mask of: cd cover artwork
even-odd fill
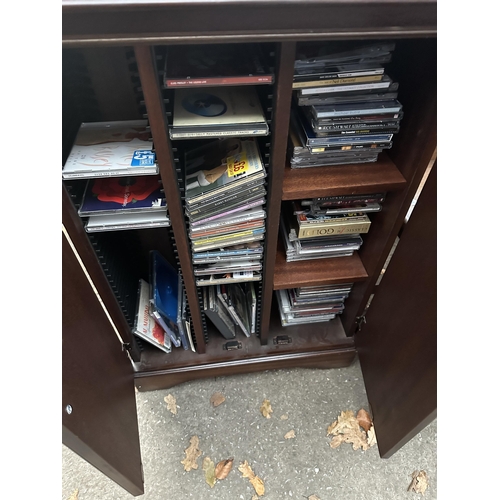
[[[115,213],[132,212],[166,211],[166,201],[160,176],[138,176],[122,177],[100,178],[89,180],[87,184],[79,212],[80,216]]]
[[[104,176],[110,177],[115,176],[154,174],[158,173],[155,154],[152,147],[151,134],[147,127],[147,120],[130,120],[128,121],[94,122],[81,124],[73,146],[63,168],[62,175],[64,179],[77,178],[92,178]]]
[[[182,105],[185,110],[196,115],[208,117],[214,117],[223,115],[227,110],[227,104],[220,98],[211,94],[205,93],[196,93],[187,96],[182,100]]]
[[[266,123],[262,108],[255,89],[251,86],[241,87],[215,87],[207,88],[202,91],[196,88],[175,89],[173,128],[182,127],[216,125],[234,125],[252,123]]]

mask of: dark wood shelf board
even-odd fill
[[[284,289],[305,286],[310,286],[362,281],[369,277],[357,252],[348,257],[338,257],[310,260],[291,262],[286,262],[286,257],[285,252],[280,239],[278,247],[275,266],[274,279],[274,290]]]
[[[200,354],[178,348],[174,348],[170,354],[165,354],[152,346],[145,345],[135,375],[136,385],[140,390],[152,390],[156,388],[172,386],[183,381],[214,376],[227,375],[287,367],[313,366],[322,367],[349,366],[356,353],[353,338],[347,337],[339,317],[329,322],[282,328],[276,303],[274,300],[273,305],[269,333],[269,344],[261,345],[259,337],[253,335],[248,338],[241,334],[235,339],[241,342],[243,348],[232,351],[223,350],[223,345],[227,342],[208,320],[209,340],[204,354]],[[275,345],[274,338],[279,335],[288,335],[292,340],[291,344]]]
[[[342,165],[296,169],[292,169],[288,163],[285,169],[282,197],[283,200],[294,200],[308,198],[352,194],[362,194],[402,189],[406,184],[406,180],[387,154],[384,152],[380,154],[377,162],[355,165]]]

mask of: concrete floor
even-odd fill
[[[136,394],[145,484],[144,500],[250,500],[255,493],[247,478],[243,478],[236,466],[247,459],[256,475],[263,479],[266,490],[263,500],[293,499],[303,500],[312,495],[324,500],[398,500],[422,498],[428,500],[437,499],[437,420],[429,425],[389,459],[380,459],[376,445],[364,452],[344,443],[337,449],[330,448],[326,430],[343,410],[369,409],[360,366],[357,360],[349,367],[329,370],[293,369],[202,380],[183,384],[170,389]],[[64,446],[62,452],[62,500],[68,500],[78,488],[78,500],[129,500],[133,497]],[[204,456],[208,456],[215,462],[234,456],[234,466],[228,477],[211,488],[205,481],[201,466]],[[181,460],[193,434],[199,437],[202,454],[198,461],[199,469],[185,472]],[[407,491],[414,470],[425,470],[430,481],[424,496]],[[266,420],[258,409],[265,398],[270,400],[273,410],[272,418]],[[177,400],[178,412],[175,416],[167,410],[164,397],[171,393]],[[211,395],[218,391],[225,395],[226,401],[215,409],[209,402]],[[296,438],[287,440],[283,437],[291,429],[295,430]],[[287,414],[288,420],[280,419]]]

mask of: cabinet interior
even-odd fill
[[[273,182],[272,169],[283,169],[282,201],[315,196],[380,192],[388,192],[382,211],[371,215],[372,226],[361,248],[354,256],[287,263],[279,237],[276,248],[265,250],[274,256],[272,290],[319,284],[354,282],[353,290],[346,300],[344,312],[328,323],[282,327],[274,294],[266,291],[262,282],[256,282],[258,295],[258,327],[256,336],[237,338],[239,349],[225,350],[226,341],[202,313],[202,331],[196,331],[191,323],[191,332],[196,345],[204,344],[205,353],[195,353],[178,348],[167,354],[133,337],[140,355],[135,361],[136,377],[141,388],[154,389],[199,376],[209,376],[229,370],[233,373],[253,371],[282,366],[282,362],[300,366],[306,357],[316,365],[341,366],[350,363],[355,355],[354,338],[357,318],[362,314],[409,205],[435,146],[429,128],[435,125],[436,75],[436,38],[431,38],[397,39],[392,61],[386,66],[387,72],[399,84],[398,99],[403,105],[404,116],[392,147],[383,154],[376,163],[292,170],[288,164],[276,165],[273,161],[273,134],[259,139],[262,157]],[[133,47],[100,46],[63,49],[62,144],[62,165],[68,155],[81,122],[141,119],[148,117]],[[138,278],[148,279],[148,253],[155,248],[176,267],[180,264],[172,227],[99,233],[87,235],[129,326],[133,326]],[[261,44],[272,62],[275,78],[273,85],[256,85],[269,125],[277,118],[274,107],[279,92],[280,72],[287,69],[279,66],[280,42]],[[181,174],[184,148],[193,146],[193,141],[170,141],[177,174]],[[86,180],[63,181],[77,211]],[[164,109],[169,122],[172,116],[172,90],[162,89]],[[160,81],[163,69],[165,46],[153,47]],[[263,301],[272,301],[270,319],[261,316]],[[190,309],[201,308],[201,294],[198,289],[198,304],[189,303]],[[184,281],[194,279],[189,270],[182,269]],[[177,184],[183,200],[182,176],[178,175]],[[268,212],[268,225],[280,215]]]

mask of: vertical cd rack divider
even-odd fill
[[[198,353],[205,353],[206,349],[205,330],[197,289],[195,283],[190,250],[184,217],[182,186],[179,186],[179,164],[180,152],[177,147],[172,147],[168,131],[168,115],[170,102],[165,102],[160,81],[161,62],[158,57],[162,52],[161,48],[156,49],[151,46],[139,45],[134,47],[134,51],[147,115],[150,125],[157,159],[164,188],[171,222],[171,228],[175,242],[176,257],[182,276],[187,299],[187,306],[189,310],[191,333],[194,342],[196,338],[196,349]]]
[[[266,204],[262,207],[266,213],[266,220],[268,215],[269,185],[270,163],[272,136],[273,106],[275,83],[271,85],[258,85],[255,87],[260,99],[269,129],[269,135],[262,137],[258,137],[257,140],[261,154],[263,164],[267,174],[266,187]],[[256,309],[256,336],[261,337],[262,318],[262,307],[264,268],[264,256],[262,262],[262,279],[254,283],[256,287],[257,306]],[[263,242],[265,256],[268,243],[267,226]],[[275,54],[274,50],[268,54],[270,61],[274,60]],[[270,68],[274,75],[275,64]]]
[[[188,218],[185,214],[185,182],[183,173],[184,159],[186,148],[191,141],[175,140],[170,139],[170,142],[177,179],[177,185],[179,190],[182,206],[183,220],[186,228],[190,227],[189,226]],[[164,81],[166,46],[156,46],[155,51],[158,77],[164,105],[166,118],[169,123],[172,123],[173,116],[174,90],[166,87]],[[209,343],[209,338],[206,318],[203,309],[203,297],[201,287],[196,287],[196,293],[198,305],[201,315],[201,323],[203,339],[205,344]],[[187,303],[187,311],[190,323],[191,332],[193,339],[193,343],[197,346],[196,336],[194,333],[194,328],[190,311],[189,303]],[[185,286],[184,281],[184,275],[182,272],[183,285]],[[192,279],[195,280],[193,273]],[[175,249],[175,240],[173,242]],[[176,257],[178,253],[176,249]]]
[[[140,277],[129,264],[134,257],[133,252],[125,251],[125,248],[130,249],[125,234],[103,232],[103,233],[88,234],[88,236],[103,270],[131,330],[134,324],[137,295],[137,284]]]
[[[138,98],[137,100],[141,116],[149,121],[148,114],[141,84],[134,51],[132,50],[127,54],[129,57],[129,68],[136,87]],[[158,76],[160,88],[164,89],[162,83],[164,68],[164,56],[161,47],[154,47],[154,59],[156,67],[156,72]],[[172,146],[173,159],[177,178],[177,184],[182,202],[184,201],[184,191],[178,154],[179,154],[178,148]],[[174,255],[175,255],[175,266],[180,273],[183,287],[183,292],[185,295],[185,283],[175,238],[173,231],[169,228],[168,232]],[[198,343],[194,331],[189,305],[189,303],[186,303],[186,314],[190,324],[191,335],[195,349]],[[167,122],[171,120],[172,114],[170,107],[170,100],[165,96],[163,100]],[[153,141],[153,151],[156,153]],[[168,199],[167,201],[167,211],[168,209]]]
[[[173,94],[166,89],[163,81],[165,66],[165,48],[157,45],[154,50],[157,64],[157,71],[160,88],[162,92],[166,118],[168,123],[172,123],[173,112],[172,108],[173,104]],[[182,167],[184,155],[184,144],[180,141],[175,142],[171,140],[171,147],[177,180],[177,184],[180,195],[183,213],[185,215],[185,185]],[[208,334],[205,317],[202,306],[200,290],[197,286],[196,290],[201,313],[202,325],[202,332],[205,344],[208,343]],[[190,311],[189,303],[187,301],[186,306],[187,319],[189,319],[190,329],[193,342],[196,350],[198,344]],[[172,242],[178,266],[180,270],[184,292],[185,294],[185,283],[184,274],[180,265],[179,255],[174,235],[171,232]],[[187,221],[184,215],[184,222],[187,228]]]
[[[274,275],[281,203],[288,137],[288,133],[292,98],[292,89],[296,46],[295,42],[276,43],[274,81],[274,91],[272,110],[271,132],[270,167],[268,173],[268,178],[266,234],[266,244],[264,250],[264,264],[262,287],[262,296],[260,340],[262,345],[267,345],[273,295]]]

